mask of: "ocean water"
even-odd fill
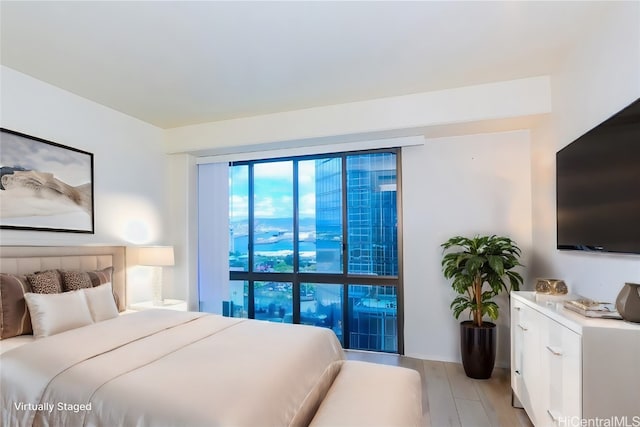
[[[255,250],[264,252],[271,251],[293,250],[293,240],[284,238],[276,242],[257,244],[255,246]],[[246,254],[248,245],[248,236],[240,236],[234,238],[234,250]],[[301,241],[299,244],[299,251],[316,251],[316,246],[315,242]],[[260,233],[255,236],[259,239],[267,239],[271,237],[271,233]]]
[[[262,241],[262,243],[256,243],[255,250],[262,252],[273,252],[278,251],[293,250],[292,230],[293,222],[293,218],[265,218],[256,220],[256,226],[255,241]],[[232,223],[232,228],[239,234],[234,237],[234,250],[243,253],[247,253],[248,237],[246,234],[248,227],[246,221],[237,221]],[[300,218],[299,224],[301,235],[304,235],[309,232],[315,230],[316,226],[315,218]],[[315,252],[316,248],[315,241],[299,241],[299,250],[302,252]],[[284,234],[278,241],[266,243],[265,241],[272,240],[277,236],[279,232]]]

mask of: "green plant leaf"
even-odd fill
[[[503,258],[499,256],[495,255],[488,255],[487,259],[491,268],[501,277],[504,273],[504,267]]]
[[[451,302],[450,308],[453,309],[454,318],[458,319],[461,313],[465,310],[471,307],[471,303],[468,298],[464,295],[459,295],[461,296],[456,297],[452,303]]]
[[[482,314],[486,314],[493,320],[497,320],[499,314],[498,309],[499,311],[499,308],[497,304],[493,302],[489,302],[484,305],[485,313]]]
[[[469,257],[466,263],[465,267],[469,274],[475,276],[478,271],[482,268],[485,262],[485,258],[478,256],[472,256],[470,257]]]

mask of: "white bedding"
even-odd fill
[[[0,340],[0,355],[8,351],[26,344],[33,342],[36,338],[32,335],[23,335],[9,338]]]
[[[134,425],[141,426],[289,426],[307,425],[339,370],[344,354],[333,332],[327,329],[265,322],[167,310],[149,310],[129,314],[41,339],[0,355],[0,385],[2,389],[2,425],[37,426],[81,425],[92,426]]]

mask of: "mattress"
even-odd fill
[[[0,385],[2,389],[2,425],[82,425],[91,426],[124,425],[203,426],[222,425],[245,426],[307,426],[339,370],[344,358],[340,344],[332,331],[321,328],[222,317],[210,314],[164,310],[149,310],[129,314],[33,341],[0,355]]]

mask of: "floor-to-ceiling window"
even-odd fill
[[[278,322],[299,323],[332,329],[346,348],[402,353],[402,300],[399,213],[399,149],[286,158],[231,163],[229,170],[229,246],[230,292],[224,314]]]

